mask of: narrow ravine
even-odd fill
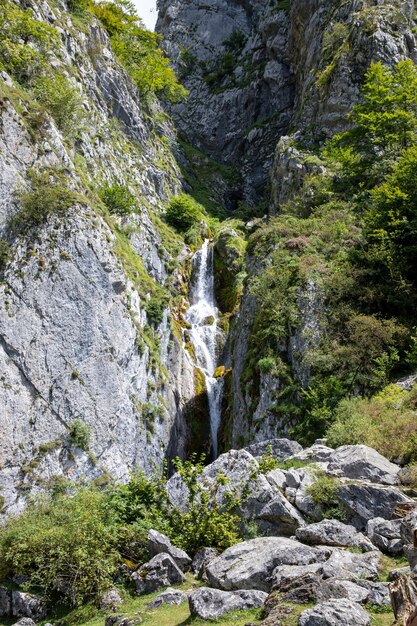
[[[191,288],[190,299],[191,305],[186,314],[186,321],[190,324],[189,335],[195,350],[196,364],[204,374],[207,392],[210,418],[211,442],[211,459],[217,458],[218,450],[218,434],[221,418],[221,402],[223,386],[223,380],[214,376],[218,361],[218,350],[222,332],[218,324],[219,319],[214,290],[213,251],[207,238],[201,247],[195,254],[193,260],[193,280]]]

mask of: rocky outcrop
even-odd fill
[[[205,620],[215,620],[220,618],[226,614],[236,610],[244,610],[262,607],[267,596],[265,592],[254,590],[241,590],[233,592],[222,591],[217,589],[211,589],[206,587],[202,587],[189,596],[189,600],[190,612],[193,617],[198,617]]]
[[[162,588],[177,584],[183,583],[185,579],[184,575],[169,554],[161,553],[154,557],[148,562],[141,566],[132,576],[138,594],[147,594],[152,593]]]
[[[357,626],[369,626],[371,623],[371,616],[357,604],[349,600],[331,600],[322,603],[311,609],[304,611],[299,618],[299,626],[350,626],[354,624]]]
[[[150,530],[148,534],[148,539],[147,544],[149,553],[153,556],[162,553],[168,553],[182,571],[186,571],[190,567],[192,560],[187,554],[186,552],[172,545],[171,542],[167,536],[154,530]]]

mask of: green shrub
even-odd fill
[[[164,295],[160,296],[152,296],[146,304],[145,309],[147,314],[148,322],[156,326],[161,323],[163,319],[163,314],[166,308],[167,304],[167,297]]]
[[[40,73],[47,65],[47,54],[57,46],[59,39],[57,29],[35,19],[32,10],[23,10],[8,0],[0,0],[0,69],[4,69],[20,82],[26,82]]]
[[[106,187],[100,191],[100,196],[104,203],[112,214],[123,216],[129,215],[131,213],[137,208],[136,200],[127,187],[121,185],[115,184],[110,187]]]
[[[68,430],[69,438],[72,444],[85,451],[87,451],[89,447],[91,436],[91,428],[83,421],[79,419],[74,419],[69,422]]]
[[[6,239],[0,239],[0,271],[5,269],[10,259],[11,251],[10,245]]]
[[[338,492],[340,485],[337,479],[326,475],[324,471],[317,471],[315,480],[311,486],[307,488],[307,494],[311,496],[315,503],[320,506],[321,514],[323,519],[337,519],[341,521],[345,521],[346,517],[345,513],[341,507],[341,503],[338,497]]]
[[[106,505],[106,497],[93,490],[81,490],[72,496],[59,496],[54,499],[46,499],[30,507],[18,517],[10,519],[6,525],[0,529],[0,562],[2,575],[16,575],[28,577],[26,588],[36,589],[48,600],[54,601],[59,598],[66,603],[77,606],[87,601],[96,599],[109,587],[117,566],[117,554],[114,548],[114,532],[112,528],[112,513]]]
[[[169,206],[166,212],[166,220],[169,225],[182,232],[186,231],[203,218],[204,212],[204,207],[196,202],[192,197],[186,194],[182,194],[179,196],[172,198]]]
[[[73,13],[77,15],[84,15],[88,9],[89,9],[91,4],[90,0],[67,0],[67,5],[69,10]]]
[[[264,373],[269,373],[273,371],[276,367],[276,362],[275,358],[271,356],[267,356],[259,360],[258,365],[260,371]]]
[[[32,170],[28,173],[31,185],[30,189],[19,192],[17,196],[19,207],[19,212],[12,220],[11,224],[12,228],[25,229],[35,226],[39,226],[45,222],[50,215],[62,215],[80,200],[80,196],[69,188],[62,173],[56,170],[46,169],[39,172]]]
[[[271,471],[280,467],[280,461],[275,457],[273,455],[270,447],[266,453],[262,455],[259,461],[259,470],[263,475]]]
[[[59,129],[67,136],[73,136],[76,132],[81,130],[85,117],[85,112],[82,106],[82,98],[77,88],[72,86],[66,77],[61,73],[57,73],[52,76],[43,76],[36,79],[33,84],[33,93],[37,101],[47,109],[54,119]]]

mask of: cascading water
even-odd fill
[[[206,239],[202,247],[195,254],[193,260],[193,267],[194,279],[190,295],[191,305],[186,314],[186,321],[190,324],[189,335],[195,350],[196,362],[197,367],[201,369],[205,378],[209,408],[213,459],[217,458],[218,450],[218,433],[221,416],[221,404],[223,385],[223,379],[214,377],[217,364],[218,347],[221,336],[221,331],[218,326],[218,310],[216,305],[214,289],[213,252],[209,245],[210,240]]]

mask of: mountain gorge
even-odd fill
[[[276,572],[275,567],[319,567],[323,580],[356,582],[362,572],[366,585],[334,595],[327,583],[302,598],[302,607],[336,597],[355,606],[340,607],[340,625],[352,609],[357,624],[370,623],[355,604],[359,595],[373,616],[390,612],[385,569],[402,566],[413,528],[416,491],[417,251],[417,46],[417,17],[413,0],[269,0],[158,0],[157,35],[145,30],[129,0],[0,0],[0,509],[6,531],[0,538],[1,573],[13,580],[20,575],[46,591],[49,604],[60,594],[74,607],[97,598],[110,579],[133,585],[139,594],[155,591],[145,558],[172,552],[186,572],[192,559],[152,532],[165,533],[187,553],[228,548],[226,556],[204,553],[196,569],[210,587],[236,594],[258,592],[229,599],[233,610],[260,608],[275,584],[291,595],[291,572]],[[81,529],[87,518],[101,524],[93,577],[70,585],[59,578],[34,583],[40,548],[14,549],[39,530],[71,519],[69,500],[75,504]],[[229,557],[243,564],[257,544],[263,557],[259,572],[234,580],[225,563]],[[346,564],[340,545],[366,552]],[[330,619],[312,615],[299,624],[337,624]],[[13,605],[12,588],[0,587],[0,600]],[[264,626],[278,626],[286,616],[273,613]],[[298,554],[285,563],[268,550]],[[309,529],[320,536],[307,548]],[[175,569],[171,584],[185,582]],[[44,619],[42,607],[30,617]],[[64,531],[69,546],[76,536]],[[33,528],[24,524],[33,514]]]

